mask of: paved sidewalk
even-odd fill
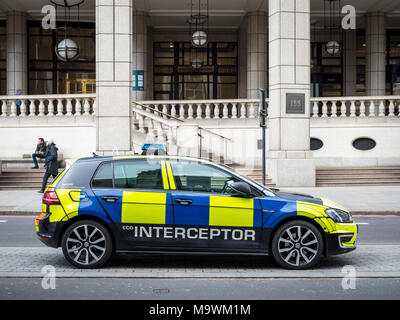
[[[379,214],[400,215],[400,186],[372,186],[370,187],[326,187],[304,188],[282,188],[281,191],[289,191],[313,195],[319,197],[323,197],[335,201],[349,209],[354,214]],[[0,191],[0,215],[37,215],[41,210],[41,201],[42,195],[33,190],[22,190],[18,191]]]
[[[356,271],[356,277],[385,278],[400,277],[400,245],[359,245],[356,250],[346,254],[326,257],[315,268],[308,270],[289,270],[283,269],[273,261],[272,257],[250,256],[207,256],[191,255],[187,256],[179,255],[117,255],[102,269],[87,270],[74,268],[65,260],[61,250],[44,247],[25,248],[21,247],[0,247],[0,278],[9,277],[43,277],[41,271],[44,266],[49,265],[56,267],[56,276],[60,278],[75,278],[86,277],[109,278],[343,278],[347,273],[341,270],[345,265],[352,265]]]

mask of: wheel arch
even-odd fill
[[[115,249],[115,236],[113,231],[110,227],[105,221],[100,218],[96,216],[84,214],[80,214],[73,217],[67,220],[60,231],[60,235],[58,239],[57,247],[61,247],[62,243],[62,239],[65,232],[70,225],[78,221],[85,220],[92,220],[99,223],[107,229],[107,230],[110,234],[112,242],[112,250],[114,253]]]
[[[283,219],[276,224],[273,228],[270,235],[270,238],[268,246],[268,252],[272,252],[272,240],[277,230],[284,224],[293,221],[299,220],[308,222],[315,226],[319,231],[322,237],[323,241],[323,255],[327,256],[327,242],[326,233],[323,229],[319,223],[318,223],[313,219],[306,216],[297,215],[295,216],[290,216]]]

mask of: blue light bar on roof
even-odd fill
[[[164,145],[162,144],[143,144],[142,147],[143,152],[145,150],[153,149],[151,150],[161,150],[166,151],[166,149]]]

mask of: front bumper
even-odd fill
[[[332,255],[344,253],[349,252],[357,248],[355,243],[358,232],[358,225],[354,223],[335,223],[336,230],[326,234],[327,251],[327,255]]]
[[[61,221],[57,222],[50,222],[49,219],[50,213],[42,213],[36,218],[35,222],[36,226],[36,230],[38,238],[41,242],[50,247],[57,248],[59,245],[61,232],[64,222]]]

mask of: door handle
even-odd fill
[[[181,205],[189,205],[194,201],[190,199],[185,199],[177,198],[173,200]]]
[[[102,196],[101,199],[107,202],[115,202],[119,200],[121,198],[118,196],[105,195],[107,196]]]

